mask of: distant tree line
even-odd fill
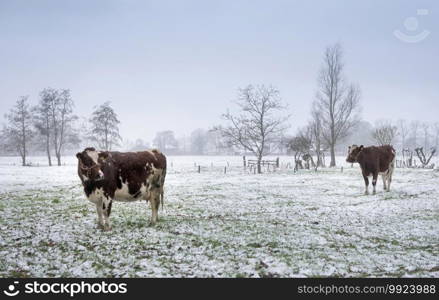
[[[47,88],[40,93],[40,101],[34,106],[30,106],[28,96],[21,97],[6,116],[7,124],[4,124],[1,134],[3,145],[6,150],[20,155],[24,167],[27,163],[26,158],[30,151],[40,150],[44,150],[48,158],[49,165],[52,166],[52,153],[55,155],[58,167],[61,165],[61,158],[63,150],[67,147],[79,143],[79,139],[78,134],[74,127],[74,122],[78,119],[73,113],[74,103],[71,97],[70,91],[65,89],[58,90]]]
[[[60,89],[46,88],[39,93],[39,101],[33,107],[29,102],[29,96],[20,97],[15,104],[5,116],[6,122],[1,131],[3,154],[18,154],[21,158],[22,166],[28,165],[27,158],[28,154],[44,151],[47,157],[49,166],[53,165],[52,157],[56,157],[56,164],[61,167],[64,150],[75,149],[83,142],[94,143],[102,149],[110,150],[113,146],[117,145],[121,139],[118,128],[119,122],[116,114],[108,101],[96,108],[84,126],[79,127],[78,117],[74,112],[74,103],[69,89]]]
[[[360,118],[360,102],[361,94],[359,86],[348,81],[344,71],[345,64],[342,47],[337,43],[326,48],[318,76],[315,97],[310,109],[308,125],[297,129],[293,137],[287,134],[291,117],[287,105],[282,99],[278,89],[270,85],[248,85],[238,90],[232,114],[229,110],[221,115],[225,123],[206,129],[198,128],[188,135],[177,137],[172,130],[158,130],[150,144],[139,137],[135,142],[123,141],[119,131],[120,119],[109,101],[94,107],[89,118],[81,119],[74,112],[74,103],[70,90],[46,88],[40,92],[37,104],[30,105],[28,96],[20,97],[5,117],[6,121],[1,132],[3,153],[20,155],[23,165],[27,164],[26,158],[29,153],[44,152],[51,167],[53,154],[57,165],[61,165],[62,154],[67,150],[89,145],[104,150],[124,149],[130,151],[139,151],[150,148],[157,148],[169,155],[227,155],[248,154],[256,157],[258,174],[262,172],[261,163],[264,157],[271,154],[293,154],[296,166],[312,168],[326,167],[329,157],[329,167],[336,167],[336,154],[345,153],[348,145],[353,144],[376,145],[392,144],[403,156],[407,155],[407,162],[409,166],[415,153],[422,162],[428,163],[439,147],[439,122],[433,124],[417,121],[400,120],[396,122],[389,120],[381,120],[372,125]]]

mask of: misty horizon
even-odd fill
[[[385,119],[395,121],[399,119],[418,120],[433,123],[438,121],[438,62],[436,58],[439,42],[434,30],[438,25],[435,10],[438,6],[434,1],[426,1],[424,6],[406,1],[400,2],[398,6],[390,3],[373,2],[357,4],[343,1],[303,3],[287,1],[263,2],[238,1],[206,4],[200,1],[131,2],[125,5],[116,1],[60,3],[54,1],[28,2],[16,2],[0,3],[2,43],[0,50],[3,68],[0,72],[2,91],[1,123],[5,121],[3,116],[20,96],[29,95],[29,103],[36,104],[40,91],[47,87],[69,89],[75,102],[75,112],[79,117],[89,118],[95,106],[110,100],[120,120],[120,133],[125,141],[140,139],[151,143],[157,131],[172,130],[179,137],[188,136],[197,128],[208,129],[222,122],[221,115],[229,109],[233,111],[238,89],[251,84],[272,85],[278,89],[291,114],[289,134],[294,134],[298,127],[306,125],[317,88],[317,79],[325,47],[338,42],[343,46],[346,76],[348,81],[358,84],[361,90],[362,119],[371,123]],[[419,31],[426,29],[433,32],[419,43],[408,43],[400,40],[392,33],[399,28],[403,31],[408,17],[417,17]],[[428,14],[417,16],[418,9],[428,10]]]

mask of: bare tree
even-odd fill
[[[89,133],[90,139],[96,143],[100,149],[107,151],[111,151],[114,146],[119,146],[122,139],[119,133],[119,127],[120,122],[116,113],[112,107],[111,108],[111,103],[107,101],[103,104],[99,106],[95,107],[91,117],[89,121],[91,125]]]
[[[24,96],[17,100],[15,105],[5,117],[9,123],[3,127],[2,134],[5,144],[10,150],[15,151],[21,156],[23,166],[26,166],[26,158],[28,151],[30,141],[33,133],[32,130],[32,126],[31,115],[28,103],[28,96]]]
[[[376,143],[380,145],[389,145],[393,144],[398,132],[398,127],[394,126],[389,122],[384,121],[377,123],[377,124],[374,131],[373,130],[372,136]]]
[[[175,153],[178,147],[178,143],[176,139],[173,131],[168,130],[166,131],[157,132],[155,137],[153,141],[153,145],[163,152],[168,152],[170,151]]]
[[[322,128],[322,135],[329,148],[331,155],[330,167],[336,166],[335,153],[335,148],[338,141],[348,136],[351,130],[355,125],[358,118],[359,107],[360,91],[358,87],[354,85],[347,85],[343,77],[343,70],[344,68],[342,50],[341,45],[337,44],[327,48],[325,52],[323,65],[320,72],[318,83],[318,90],[314,104],[315,109],[320,113]]]
[[[298,133],[294,137],[289,140],[287,145],[288,151],[294,153],[295,167],[296,172],[299,168],[303,168],[302,159],[311,160],[313,166],[315,167],[315,164],[310,153],[311,153],[313,146],[313,136],[312,127],[308,126],[298,130]],[[309,170],[309,163],[307,167]]]
[[[282,113],[286,110],[286,106],[283,105],[278,90],[273,87],[267,87],[263,85],[257,86],[250,85],[240,90],[236,102],[240,112],[237,116],[228,112],[222,116],[229,125],[225,127],[217,127],[216,129],[220,131],[230,146],[234,146],[241,147],[255,155],[257,159],[257,168],[259,175],[261,172],[261,164],[262,158],[268,154],[278,146],[282,137],[284,132],[288,127],[286,123],[290,116],[282,116]]]
[[[51,126],[53,131],[53,135],[52,139],[58,166],[61,166],[61,160],[62,152],[64,148],[67,144],[76,142],[78,140],[77,136],[74,131],[73,124],[74,121],[77,120],[77,116],[73,114],[74,103],[72,99],[70,94],[70,90],[67,89],[57,90],[57,98],[50,98],[52,102],[51,103],[50,108]]]
[[[313,145],[314,147],[314,151],[317,157],[316,168],[321,167],[325,167],[324,154],[325,149],[324,144],[322,121],[321,112],[314,108],[313,109],[311,114],[312,118],[308,126],[309,126],[311,132]]]
[[[421,163],[423,168],[427,167],[427,166],[432,158],[435,154],[436,153],[436,149],[434,148],[432,148],[429,155],[424,153],[424,151],[423,147],[420,147],[415,149],[417,155]]]
[[[50,88],[45,88],[40,94],[40,100],[38,104],[32,109],[34,121],[34,125],[37,131],[44,141],[44,147],[46,154],[48,158],[48,162],[49,166],[52,166],[51,152],[50,150],[53,131],[53,118],[52,120],[53,106],[56,104],[58,96],[58,91],[54,89]]]
[[[195,129],[191,134],[191,152],[195,154],[201,155],[205,154],[208,138],[206,131],[202,129]]]
[[[401,138],[401,150],[402,154],[405,148],[406,149],[407,144],[406,146],[407,139],[409,135],[409,128],[406,121],[404,120],[399,120],[397,124],[398,128],[398,132]]]

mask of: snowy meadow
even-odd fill
[[[129,203],[114,202],[111,218],[113,230],[106,233],[97,229],[97,217],[94,205],[86,200],[76,172],[76,157],[68,157],[63,167],[46,167],[44,158],[30,157],[33,167],[20,167],[18,158],[0,158],[0,277],[294,277],[439,277],[439,170],[395,169],[392,192],[383,192],[382,181],[378,181],[377,195],[365,196],[363,180],[358,165],[350,166],[340,156],[338,168],[315,171],[301,170],[296,173],[285,165],[293,159],[281,156],[281,168],[259,175],[243,170],[241,157],[182,157],[168,157],[168,169],[165,187],[165,207],[159,211],[159,223],[153,227],[148,226],[151,211],[144,201]]]

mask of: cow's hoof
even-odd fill
[[[104,229],[104,225],[100,224],[98,224],[97,227],[98,229],[103,230]]]
[[[156,224],[156,222],[149,222],[148,226],[150,227],[154,227]]]
[[[113,229],[109,226],[104,226],[103,229],[103,231],[107,232],[112,230]]]

